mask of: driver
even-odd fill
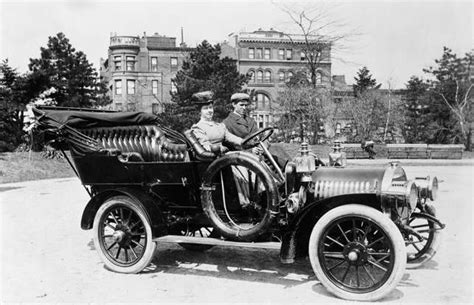
[[[224,124],[231,133],[241,138],[245,138],[251,134],[259,130],[256,122],[253,118],[249,116],[249,112],[250,96],[245,93],[234,93],[231,97],[231,101],[233,108],[233,110],[223,122]],[[266,140],[264,144],[268,148],[273,157],[281,169],[285,168],[287,161],[291,159],[288,153],[278,146],[270,146]],[[258,145],[251,150],[256,154],[261,154],[262,150]]]

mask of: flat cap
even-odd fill
[[[191,100],[193,104],[202,105],[204,105],[209,104],[213,102],[213,97],[214,95],[212,91],[202,91],[204,92],[199,92],[192,95]]]
[[[231,97],[231,102],[237,102],[242,100],[246,100],[248,101],[250,100],[250,96],[248,94],[244,93],[234,93]]]

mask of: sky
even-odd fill
[[[177,38],[179,44],[181,26],[184,30],[184,41],[193,48],[205,39],[214,44],[227,40],[230,33],[272,28],[294,33],[298,33],[289,17],[281,8],[324,10],[329,19],[339,25],[335,30],[348,37],[333,49],[332,75],[345,75],[347,84],[353,84],[357,71],[365,65],[383,88],[403,88],[412,75],[426,78],[423,69],[435,64],[434,60],[441,57],[444,45],[461,55],[474,49],[473,30],[473,1],[428,1],[424,0],[404,1],[374,1],[348,0],[324,2],[315,0],[306,2],[267,0],[174,1],[112,1],[108,0],[94,1],[87,0],[53,1],[0,0],[0,60],[8,59],[10,65],[20,72],[28,71],[29,58],[40,58],[40,47],[47,45],[48,37],[63,32],[75,48],[84,52],[98,70],[100,58],[106,58],[111,34],[142,36],[145,31],[147,35],[156,33]]]

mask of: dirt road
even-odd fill
[[[337,299],[328,293],[313,275],[309,262],[304,260],[292,265],[280,265],[278,251],[216,247],[205,253],[189,252],[176,245],[168,244],[161,245],[152,266],[143,273],[136,275],[124,275],[106,271],[92,244],[92,231],[81,231],[79,222],[88,197],[77,178],[10,184],[0,184],[0,218],[1,240],[0,303],[45,302],[49,303],[80,302],[148,302],[171,303],[191,302],[206,303],[286,303],[341,304],[352,303]],[[393,304],[411,304],[415,303],[448,304],[472,303],[473,251],[473,166],[437,166],[432,168],[411,166],[406,169],[411,177],[428,173],[441,179],[439,198],[436,204],[441,220],[447,224],[439,251],[433,260],[421,269],[406,271],[400,284],[383,302]]]

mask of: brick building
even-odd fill
[[[113,100],[110,108],[114,110],[127,111],[140,111],[158,113],[163,111],[163,105],[171,101],[171,93],[175,88],[171,81],[181,66],[183,61],[192,49],[181,42],[180,46],[176,46],[176,38],[163,36],[156,34],[148,36],[144,33],[143,37],[135,36],[123,36],[111,35],[107,59],[101,59],[100,76],[109,84],[109,92]]]
[[[254,90],[256,95],[256,102],[253,116],[260,127],[266,127],[272,125],[278,118],[280,110],[278,100],[279,91],[284,90],[285,82],[297,72],[307,70],[307,63],[303,50],[305,43],[305,37],[301,35],[289,35],[272,29],[268,30],[259,30],[252,32],[233,33],[229,35],[229,41],[222,44],[222,55],[236,59],[240,73],[252,76],[247,87]],[[321,53],[316,78],[317,83],[322,86],[331,86],[331,50],[328,45]]]
[[[100,76],[109,83],[109,92],[113,100],[109,108],[114,110],[129,111],[141,111],[159,113],[163,111],[163,105],[172,101],[170,93],[175,89],[171,81],[181,67],[183,61],[193,49],[186,46],[181,38],[180,46],[176,46],[176,38],[155,34],[148,37],[144,32],[143,36],[129,36],[111,35],[107,59],[101,59]],[[305,43],[305,38],[301,35],[289,35],[272,29],[268,30],[259,30],[252,32],[242,32],[229,34],[228,41],[221,44],[222,57],[228,56],[236,61],[239,72],[252,76],[246,88],[254,90],[256,98],[255,108],[252,114],[260,128],[274,125],[281,113],[278,97],[280,92],[285,89],[285,82],[298,72],[303,71],[307,72],[307,63],[303,50]],[[331,50],[328,46],[321,51],[316,77],[317,85],[340,91],[334,95],[336,100],[352,91],[345,83],[343,76],[331,75]],[[341,124],[337,124],[337,129],[342,129],[350,126],[345,118],[341,118]],[[333,130],[330,134],[338,134],[339,130]]]

